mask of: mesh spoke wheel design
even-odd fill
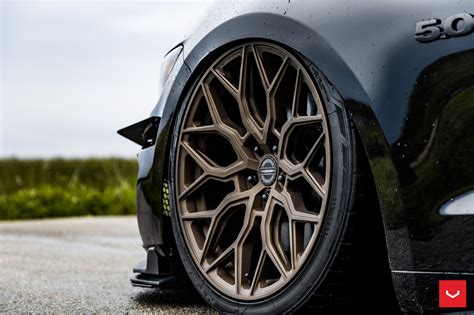
[[[179,222],[187,249],[198,269],[214,288],[233,299],[249,301],[268,297],[286,286],[302,267],[317,242],[319,229],[324,218],[330,185],[331,155],[327,118],[317,89],[301,62],[283,48],[267,43],[253,43],[234,48],[223,55],[205,71],[186,105],[184,117],[178,139],[175,187]]]

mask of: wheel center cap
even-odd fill
[[[277,177],[278,170],[277,163],[276,159],[271,155],[267,155],[265,156],[264,156],[259,165],[258,173],[259,175],[259,179],[264,185],[268,186],[272,185],[275,181]]]

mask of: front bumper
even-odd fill
[[[147,252],[147,258],[134,269],[135,276],[131,280],[133,285],[148,286],[161,286],[182,282],[164,278],[178,274],[178,278],[185,273],[175,272],[181,265],[175,246],[170,215],[170,203],[168,189],[168,159],[170,132],[172,125],[174,110],[180,99],[183,89],[191,74],[191,70],[184,62],[183,54],[181,53],[174,66],[163,88],[159,99],[149,118],[120,130],[118,133],[143,147],[137,155],[139,167],[137,186],[137,213],[138,225],[144,248]]]
[[[146,250],[150,248],[158,246],[163,245],[162,228],[162,222],[161,218],[154,214],[150,205],[147,200],[144,193],[142,184],[140,182],[137,186],[137,195],[136,199],[137,211],[137,218],[139,231],[143,242],[143,246]]]
[[[139,167],[138,172],[136,203],[138,227],[143,242],[143,246],[147,252],[147,257],[133,269],[134,274],[130,280],[132,285],[142,287],[174,287],[178,282],[175,276],[175,270],[179,265],[173,254],[175,252],[171,234],[170,209],[168,186],[166,179],[158,180],[153,172],[155,155],[157,149],[156,136],[160,121],[159,117],[151,117],[142,121],[120,130],[119,134],[142,146],[137,158]],[[167,228],[164,233],[164,224]]]
[[[153,146],[142,150],[138,155],[139,169],[139,177],[137,188],[137,216],[139,231],[143,242],[143,246],[147,252],[147,257],[136,266],[133,270],[134,275],[130,279],[133,286],[153,288],[160,287],[176,287],[182,285],[183,280],[176,276],[176,271],[180,265],[172,239],[171,232],[171,224],[169,214],[169,201],[168,186],[166,181],[162,183],[162,189],[159,190],[162,200],[159,214],[155,213],[149,200],[154,200],[149,196],[151,192],[156,191],[151,174],[155,147]],[[164,231],[163,226],[169,227]]]
[[[147,258],[139,263],[133,270],[134,274],[130,279],[133,286],[150,288],[163,287],[175,287],[177,283],[173,267],[172,259],[168,257],[158,248],[151,247],[147,251]]]

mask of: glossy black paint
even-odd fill
[[[460,315],[463,314],[471,314],[474,307],[474,295],[471,293],[474,292],[474,274],[459,274],[446,272],[432,273],[392,273],[393,284],[397,287],[399,292],[397,299],[403,303],[410,302],[410,313],[429,314],[437,314],[442,313],[447,314],[452,313]],[[467,290],[467,309],[459,309],[439,308],[439,289],[438,284],[440,280],[466,280]],[[464,311],[469,310],[468,313]]]
[[[121,129],[117,131],[117,133],[142,147],[142,149],[149,147],[155,144],[157,132],[157,129],[159,125],[160,117],[151,117]]]
[[[414,270],[455,271],[474,271],[474,240],[471,236],[474,231],[474,216],[451,217],[441,216],[438,212],[441,205],[458,195],[474,188],[474,49],[446,56],[436,61],[421,71],[409,99],[409,108],[400,137],[391,147],[393,160],[399,170],[403,201],[407,217],[407,224],[410,234]]]
[[[162,182],[168,178],[168,159],[170,132],[175,114],[191,84],[211,58],[227,47],[242,41],[254,39],[268,40],[296,50],[316,65],[343,97],[362,140],[372,169],[384,222],[388,253],[396,291],[401,305],[406,310],[434,309],[433,305],[426,302],[424,287],[436,288],[440,271],[469,272],[474,270],[474,246],[471,234],[474,219],[470,217],[445,218],[439,215],[438,210],[442,203],[455,195],[474,187],[473,164],[473,112],[472,108],[474,68],[474,34],[426,43],[420,43],[414,39],[415,24],[421,20],[474,11],[474,1],[394,1],[366,2],[338,1],[298,2],[285,0],[269,3],[221,4],[211,10],[198,29],[184,42],[182,59],[177,62],[163,93],[151,116],[161,117],[154,152],[153,164],[146,162],[139,180],[146,198],[162,225],[160,231],[148,231],[163,235],[161,245],[171,246],[169,217],[162,215]],[[414,271],[423,271],[429,280],[423,288],[416,284],[419,278]]]

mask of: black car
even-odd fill
[[[328,1],[303,2],[286,0],[269,2],[217,3],[193,34],[166,54],[161,73],[163,92],[150,117],[118,132],[140,145],[137,202],[138,223],[147,258],[134,269],[133,285],[149,287],[186,286],[189,280],[208,303],[223,313],[289,313],[305,304],[328,311],[347,307],[383,311],[390,309],[408,312],[474,310],[474,1]]]

